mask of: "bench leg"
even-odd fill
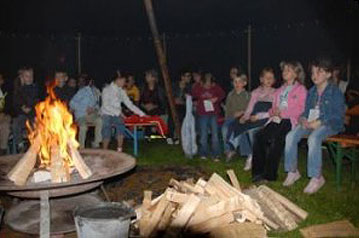
[[[134,126],[133,131],[134,148],[134,154],[136,158],[138,155],[138,137],[137,130],[137,126]]]
[[[341,182],[342,176],[341,177],[342,169],[342,164],[343,154],[342,147],[338,144],[336,144],[337,149],[336,152],[335,161],[336,159],[336,181],[337,191],[340,191],[341,186]]]

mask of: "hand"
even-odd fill
[[[242,117],[244,113],[243,111],[237,111],[236,113],[235,111],[234,117],[237,118]]]
[[[242,116],[239,121],[241,123],[239,124],[244,124],[247,120],[247,118],[246,118],[243,116]]]
[[[217,97],[215,98],[208,99],[213,103],[216,103],[218,99]]]
[[[309,125],[308,120],[305,118],[300,118],[299,121],[300,124],[303,128],[308,129],[309,127],[308,128]]]
[[[92,107],[88,107],[86,111],[87,111],[88,114],[91,114],[96,110]]]
[[[31,108],[24,105],[22,107],[22,111],[26,113],[27,115],[31,110]]]
[[[308,123],[308,128],[311,129],[315,130],[316,129],[320,127],[321,125],[321,121],[319,120],[315,120]]]
[[[157,106],[151,103],[149,103],[145,105],[145,109],[148,111],[150,111],[156,108],[157,108]]]
[[[252,115],[250,118],[251,123],[252,122],[256,122],[258,120],[258,116],[256,115]]]
[[[281,113],[280,109],[277,107],[273,109],[273,116],[275,116],[282,117],[280,115]]]
[[[183,105],[184,103],[184,101],[180,98],[175,98],[175,104],[179,105]]]

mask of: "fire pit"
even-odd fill
[[[45,100],[35,105],[36,117],[33,124],[27,122],[28,136],[31,145],[25,154],[5,156],[0,157],[0,191],[5,191],[11,195],[24,198],[40,198],[40,201],[23,201],[10,209],[7,213],[5,220],[9,226],[16,230],[27,233],[38,234],[42,237],[49,237],[51,220],[51,232],[57,234],[75,230],[71,211],[77,206],[88,206],[101,202],[99,197],[91,195],[82,195],[75,197],[64,197],[85,192],[102,184],[104,179],[124,173],[133,168],[136,163],[134,158],[126,154],[107,150],[86,149],[81,151],[78,150],[79,144],[76,139],[77,127],[73,122],[73,118],[65,103],[57,99],[53,89],[55,85],[52,83],[47,86],[48,95]],[[58,199],[48,200],[55,197],[62,197]]]
[[[72,172],[70,182],[56,183],[49,181],[35,183],[32,179],[31,173],[25,185],[21,186],[16,185],[8,179],[7,174],[17,163],[22,158],[22,154],[5,156],[0,157],[0,191],[5,191],[7,194],[23,198],[40,198],[41,192],[48,191],[49,197],[51,197],[50,203],[51,209],[51,234],[60,234],[70,232],[75,230],[74,222],[71,213],[75,207],[81,205],[88,206],[97,204],[102,201],[97,196],[88,194],[77,196],[73,196],[82,193],[97,187],[101,185],[105,179],[125,173],[135,167],[136,163],[135,159],[131,156],[126,154],[108,150],[85,149],[80,151],[84,161],[93,172],[92,176],[86,179],[81,178],[77,171]],[[25,200],[7,210],[5,221],[12,229],[22,232],[32,234],[39,234],[40,224],[40,200]]]
[[[8,179],[7,174],[22,157],[22,154],[5,156],[0,157],[0,191],[5,191],[9,194],[14,196],[28,198],[40,198],[40,191],[48,189],[50,197],[54,197],[70,195],[86,191],[98,186],[102,183],[104,179],[119,175],[132,169],[136,163],[135,159],[131,156],[124,153],[121,153],[109,150],[84,149],[80,151],[83,158],[86,163],[93,172],[92,176],[86,179],[81,178],[77,172],[73,172],[71,175],[71,179],[69,182],[57,183],[53,183],[49,181],[38,183],[32,182],[31,175],[24,186],[18,186]]]

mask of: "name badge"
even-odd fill
[[[308,122],[314,121],[318,119],[320,115],[320,113],[319,109],[315,108],[316,109],[310,109],[308,118]]]

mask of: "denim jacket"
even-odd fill
[[[335,84],[329,83],[324,90],[320,99],[319,104],[319,108],[320,112],[319,119],[322,124],[330,127],[337,132],[341,132],[344,128],[345,105],[344,96],[340,90]],[[318,97],[317,87],[313,86],[309,91],[306,101],[305,110],[301,117],[308,118],[310,109],[314,109],[317,105]]]

